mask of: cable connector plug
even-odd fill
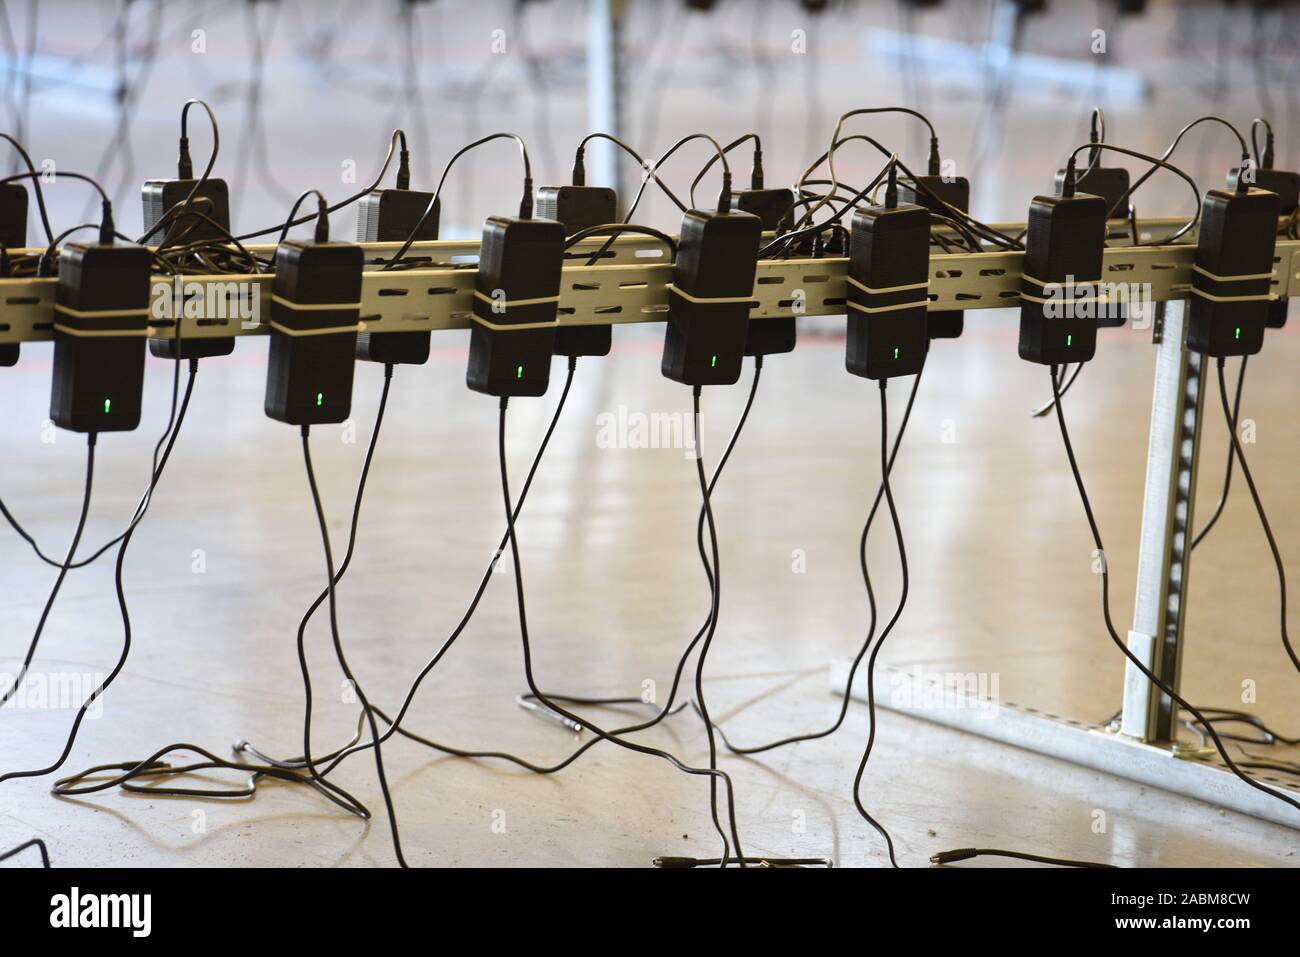
[[[941,159],[938,140],[937,136],[931,136],[930,141],[930,148],[928,160],[928,174],[931,176],[937,176],[941,175]]]
[[[574,162],[571,175],[571,185],[578,186],[586,186],[585,157],[585,147],[580,145],[575,152]]]
[[[1064,198],[1069,198],[1075,196],[1076,192],[1076,188],[1077,168],[1075,155],[1072,154],[1067,162],[1061,184],[1060,196]]]
[[[891,161],[889,166],[887,182],[885,193],[884,206],[888,209],[897,209],[899,197],[897,181],[897,159],[895,156]]]
[[[179,179],[193,179],[193,165],[191,155],[189,149],[189,141],[187,135],[182,134],[179,139],[178,154],[178,164],[177,166]]]
[[[399,165],[396,174],[395,187],[400,190],[409,190],[411,177],[410,166],[410,158],[409,149],[402,145],[399,152]]]
[[[531,220],[533,217],[533,209],[534,203],[533,192],[534,188],[531,176],[526,176],[524,180],[524,187],[519,209],[519,219],[524,220]]]
[[[730,211],[732,190],[732,178],[730,172],[723,171],[722,180],[722,184],[717,203],[717,212],[724,215]]]
[[[929,859],[932,864],[945,864],[957,862],[970,859],[979,855],[979,850],[975,848],[962,848],[935,853],[931,855]]]
[[[101,220],[99,230],[99,243],[103,245],[113,245],[116,231],[110,200],[104,199],[101,204]]]

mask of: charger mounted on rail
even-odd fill
[[[228,185],[224,179],[209,176],[195,179],[187,132],[187,118],[190,107],[202,101],[189,100],[182,109],[176,178],[146,180],[142,187],[143,218],[146,240],[158,246],[171,246],[182,242],[225,241],[230,237],[231,223]],[[235,349],[235,337],[208,337],[188,339],[173,337],[149,338],[149,352],[156,357],[173,360],[206,358],[230,355]],[[183,206],[203,215],[184,215],[173,211]],[[184,311],[184,302],[176,302],[173,311],[178,318]]]
[[[357,239],[359,243],[403,242],[412,238],[416,241],[438,240],[441,200],[432,193],[410,189],[409,152],[404,146],[400,151],[395,188],[375,190],[365,195],[358,204]],[[431,351],[431,331],[419,331],[380,333],[359,332],[356,343],[356,358],[364,361],[397,365],[420,365],[427,362]]]
[[[911,203],[900,203],[895,167],[891,166],[884,205],[856,210],[851,223],[849,266],[846,293],[847,321],[846,368],[851,374],[875,380],[917,374],[922,370],[931,341],[927,329],[930,231],[930,210]]]
[[[1252,179],[1251,185],[1277,194],[1279,199],[1279,217],[1293,217],[1300,203],[1300,172],[1275,169],[1273,165],[1273,135],[1271,129],[1267,135],[1265,148],[1259,166],[1251,171]],[[1286,325],[1289,303],[1287,297],[1278,297],[1270,302],[1265,328],[1281,329]],[[1227,185],[1230,190],[1236,190],[1243,170],[1239,167],[1235,167],[1227,173]]]
[[[617,193],[611,188],[586,185],[580,157],[575,163],[573,185],[543,186],[537,190],[536,208],[538,217],[562,223],[566,238],[588,228],[617,222]],[[612,325],[603,324],[556,328],[552,353],[570,357],[607,356],[612,346]],[[590,258],[590,254],[572,251],[565,253],[565,259],[581,260]]]
[[[11,269],[7,250],[26,247],[28,204],[28,192],[22,183],[0,183],[0,277],[8,277]],[[20,343],[0,343],[0,367],[10,367],[16,365],[20,354]]]
[[[779,232],[791,228],[793,220],[794,192],[787,188],[764,188],[751,183],[751,188],[736,191],[733,197],[733,206],[739,211],[752,214],[759,218],[762,230]],[[749,323],[744,350],[745,356],[762,356],[792,352],[795,347],[797,336],[795,316],[779,316],[754,319]],[[756,178],[761,184],[761,173]]]
[[[1098,196],[1075,192],[1072,159],[1058,195],[1034,197],[1029,209],[1021,283],[1021,312],[1019,330],[1019,357],[1028,361],[1049,365],[1089,361],[1095,354],[1097,326],[1097,289],[1101,276],[1106,230],[1106,201]],[[1091,295],[1076,295],[1077,289],[1091,289]]]
[[[103,243],[69,243],[61,248],[55,297],[54,348],[50,419],[59,427],[83,434],[135,430],[140,420],[145,351],[144,341],[149,329],[152,253],[142,245]]]
[[[270,341],[264,410],[269,418],[299,426],[343,422],[350,416],[359,318],[364,254],[359,245],[329,241],[324,199],[320,196],[316,232],[312,241],[289,239],[280,243],[275,254],[275,270],[271,300]]]
[[[1218,358],[1253,355],[1259,351],[1275,297],[1269,292],[1273,283],[1274,259],[1280,203],[1278,193],[1249,187],[1239,180],[1234,190],[1211,189],[1204,198],[1193,270],[1186,348]]]
[[[660,372],[669,379],[693,386],[734,384],[739,379],[746,350],[762,223],[758,217],[749,213],[729,210],[728,190],[724,189],[719,210],[689,210],[683,218],[673,280],[669,287],[669,310]]]
[[[540,396],[547,390],[556,329],[566,227],[553,219],[494,217],[487,219],[482,238],[474,297],[467,380],[470,390],[501,397]]]
[[[898,181],[899,203],[917,205],[938,214],[948,216],[950,206],[964,213],[970,213],[970,182],[966,177],[926,174]],[[945,338],[959,338],[964,329],[964,310],[938,310],[929,312],[927,316],[927,334],[931,340]]]

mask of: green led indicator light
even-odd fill
[[[111,398],[105,398],[104,403],[103,410],[105,414],[109,414],[111,410]]]
[[[711,367],[716,367],[717,358],[716,354],[711,357]]]
[[[524,369],[523,365],[518,365],[516,373],[516,379],[522,379]]]
[[[1241,335],[1241,328],[1236,326],[1235,333],[1235,339],[1240,341]]]
[[[895,348],[893,357],[896,361],[899,358],[900,352],[899,348]]]
[[[1067,334],[1067,347],[1072,346],[1072,334]]]
[[[320,408],[323,404],[323,393],[318,392],[316,396],[316,406]]]

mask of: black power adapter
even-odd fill
[[[437,199],[427,217],[423,216],[430,202],[435,200],[434,194],[400,186],[390,189],[375,190],[362,197],[358,204],[357,242],[403,242],[414,235],[415,241],[430,241],[438,239],[441,199]]]
[[[8,255],[2,251],[12,248],[24,248],[26,244],[28,197],[25,187],[19,183],[2,183],[0,187],[0,255],[0,276],[9,276],[10,266]],[[10,367],[16,365],[20,354],[20,343],[0,343],[0,367]]]
[[[192,175],[173,179],[154,179],[145,181],[142,188],[143,218],[146,233],[157,245],[168,245],[178,241],[223,240],[230,229],[229,196],[228,185],[223,179],[211,177],[201,182],[193,178]],[[168,211],[185,202],[193,190],[195,194],[188,204],[213,222],[201,218],[175,215],[161,228],[155,229]]]
[[[26,244],[29,197],[26,189],[20,182],[0,183],[0,245],[7,249],[25,248]]]
[[[181,242],[225,241],[230,234],[229,189],[225,180],[208,175],[195,179],[187,132],[187,118],[190,107],[198,103],[207,110],[216,136],[216,122],[208,105],[198,100],[188,100],[182,109],[177,178],[147,180],[142,187],[143,215],[146,239],[161,247]],[[172,337],[149,339],[149,349],[153,356],[171,360],[208,358],[229,355],[235,350],[234,336],[187,339]],[[182,204],[203,216],[189,216],[171,212]],[[176,303],[174,312],[179,323],[184,304]]]
[[[898,204],[892,181],[883,206],[856,210],[851,225],[849,266],[846,297],[847,317],[846,369],[852,374],[876,380],[917,374],[922,370],[929,347],[927,327],[927,295],[929,271],[930,211],[915,204]]]
[[[1111,218],[1127,216],[1127,203],[1124,198],[1130,189],[1130,172],[1123,167],[1105,167],[1090,159],[1088,166],[1076,176],[1075,185],[1078,192],[1101,197],[1108,213],[1112,213]],[[1106,310],[1106,315],[1099,315],[1096,322],[1099,328],[1121,328],[1127,323],[1127,309],[1123,305],[1111,310]],[[1055,188],[1059,194],[1063,186],[1066,171],[1062,169],[1056,173]],[[1124,208],[1118,210],[1116,205],[1122,203]]]
[[[223,240],[222,230],[229,231],[229,210],[226,184],[220,179],[209,179],[203,184],[190,202],[191,207],[214,219],[223,228],[219,229],[204,220],[192,217],[176,216],[161,230],[162,236],[153,240],[161,245],[182,237],[186,241]],[[235,337],[211,337],[189,338],[169,336],[149,338],[149,352],[156,357],[173,360],[209,358],[230,355],[235,349]],[[169,209],[184,202],[196,180],[191,179],[147,180],[143,186],[146,233],[151,232]],[[184,310],[184,302],[174,303],[175,322],[179,323]]]
[[[235,347],[235,337],[210,337],[190,338],[167,336],[149,338],[149,352],[155,357],[172,360],[199,359],[231,355]],[[191,179],[145,181],[144,196],[146,232],[151,231],[168,209],[184,201],[195,181]],[[200,189],[189,205],[216,220],[229,232],[228,200],[225,182],[211,178]],[[223,233],[205,221],[183,217],[175,217],[162,231],[162,238],[154,240],[161,245],[183,234],[184,241],[221,240]],[[182,301],[173,304],[174,322],[180,322],[186,304]],[[151,190],[157,195],[151,199]]]
[[[357,226],[357,241],[365,243],[437,240],[439,231],[440,201],[434,194],[409,189],[409,151],[403,146],[401,150],[395,188],[371,191],[359,203]],[[357,335],[356,356],[360,360],[388,364],[420,365],[426,363],[430,355],[431,335],[429,331],[370,333],[363,331]]]
[[[50,418],[58,427],[83,433],[135,430],[140,418],[145,352],[144,345],[150,309],[152,253],[141,245],[101,243],[71,243],[61,248],[55,299],[54,350]]]
[[[663,376],[691,386],[734,384],[740,377],[747,341],[762,223],[758,217],[748,213],[727,211],[725,202],[719,211],[688,210],[683,219],[673,280],[669,288],[669,310],[661,367]]]
[[[1279,205],[1278,194],[1263,189],[1244,189],[1241,182],[1236,190],[1210,190],[1204,198],[1193,270],[1187,341],[1188,349],[1217,357],[1253,355],[1260,350],[1272,299],[1269,292],[1273,275]]]
[[[970,183],[966,177],[944,177],[933,173],[900,180],[898,185],[900,202],[920,206],[934,213],[952,218],[949,206],[967,214],[970,209]],[[964,310],[940,310],[929,312],[927,316],[927,333],[930,339],[958,338],[964,330]]]
[[[733,194],[733,205],[735,209],[758,216],[764,231],[783,231],[789,228],[792,222],[794,199],[793,190],[786,188],[761,188],[740,189]]]
[[[737,191],[733,196],[733,206],[738,210],[758,217],[763,231],[781,231],[791,228],[795,193],[789,189],[757,187]],[[792,352],[795,346],[797,334],[795,316],[757,319],[749,323],[744,354],[748,356],[761,356]]]
[[[1075,191],[1101,197],[1105,202],[1108,213],[1114,210],[1113,217],[1125,217],[1127,213],[1127,203],[1123,200],[1129,192],[1131,183],[1129,170],[1122,167],[1105,167],[1091,160],[1084,170],[1078,173],[1075,179]],[[1054,185],[1055,192],[1060,193],[1063,187],[1066,169],[1057,170]],[[1117,204],[1122,204],[1124,208],[1117,208]]]
[[[501,397],[542,396],[547,389],[555,336],[566,227],[551,219],[495,217],[487,219],[480,247],[466,383],[471,390]]]
[[[617,221],[617,198],[615,189],[577,184],[560,186],[542,186],[537,190],[536,203],[536,213],[539,218],[559,221],[564,227],[567,235],[572,235],[586,228],[613,223]]]
[[[580,171],[581,167],[575,163],[574,173],[575,185],[540,187],[537,192],[536,207],[539,218],[558,221],[564,228],[567,237],[591,227],[615,223],[617,219],[617,196],[615,190],[605,187],[589,186],[575,181],[586,178]],[[553,346],[554,354],[575,357],[608,355],[612,345],[612,326],[605,324],[574,326],[556,329]],[[574,259],[585,258],[583,253],[572,253]]]
[[[1272,169],[1271,133],[1269,133],[1270,146],[1266,149],[1262,166],[1253,171],[1253,186],[1276,193],[1279,198],[1279,217],[1291,217],[1300,205],[1300,172]],[[1289,303],[1287,297],[1278,297],[1270,302],[1265,327],[1279,329],[1286,325]],[[1235,191],[1241,172],[1240,168],[1235,168],[1228,173],[1227,182],[1228,188]]]
[[[1019,354],[1022,359],[1048,365],[1089,361],[1095,354],[1097,325],[1096,290],[1101,277],[1106,228],[1107,201],[1096,195],[1076,193],[1071,162],[1058,195],[1035,197],[1030,206],[1022,270]],[[1076,296],[1075,287],[1086,285],[1093,290],[1092,296]],[[1092,306],[1083,309],[1075,308],[1078,303]]]
[[[276,253],[271,315],[271,336],[264,410],[268,417],[296,426],[343,422],[350,414],[364,255],[360,245],[330,242],[318,225],[317,241],[286,240],[280,243]]]

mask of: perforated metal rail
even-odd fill
[[[378,333],[465,328],[469,326],[479,244],[475,241],[438,241],[413,244],[407,258],[428,259],[428,268],[383,271],[378,261],[395,254],[400,243],[362,244],[370,265],[363,276],[361,316],[368,332]],[[606,240],[596,237],[570,249],[562,278],[558,326],[664,321],[673,269],[662,243],[647,236],[618,237],[598,265],[587,265]],[[182,338],[266,334],[267,324],[240,321],[252,313],[252,299],[269,304],[273,276],[263,275],[186,275],[178,300],[173,276],[154,276],[154,327],[161,336],[175,335],[173,314],[180,313]],[[847,258],[761,260],[758,264],[751,319],[843,314]],[[978,310],[1019,305],[1021,252],[995,251],[930,256],[930,308]],[[1190,286],[1193,248],[1186,243],[1135,247],[1125,228],[1115,227],[1104,255],[1103,283],[1148,284],[1152,301],[1184,299]],[[54,278],[0,279],[0,343],[53,339]],[[1300,241],[1278,240],[1272,291],[1280,296],[1300,295]],[[1170,233],[1182,220],[1162,219],[1140,222],[1143,237]],[[1014,236],[1023,229],[1022,224],[999,224],[998,228]],[[269,255],[274,247],[254,245],[248,249]],[[193,304],[186,310],[171,307],[183,301]]]

